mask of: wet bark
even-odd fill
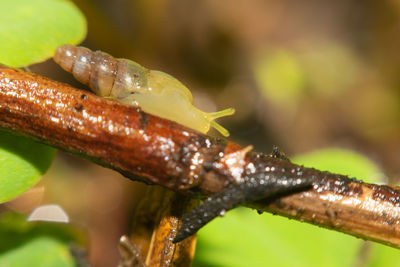
[[[170,121],[147,114],[138,109],[120,104],[41,76],[5,67],[0,67],[0,127],[30,136],[42,142],[85,158],[118,171],[128,178],[162,186],[189,197],[206,196],[219,192],[244,177],[251,180],[267,175],[279,182],[283,182],[289,178],[312,177],[313,185],[307,189],[276,196],[270,199],[246,204],[259,210],[275,213],[385,244],[395,247],[400,247],[400,190],[396,187],[368,184],[344,176],[295,165],[286,159],[249,151],[248,149],[227,141],[201,134]]]

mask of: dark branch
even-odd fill
[[[288,179],[305,178],[312,179],[314,187],[301,192],[277,196],[273,199],[247,204],[261,211],[268,211],[336,230],[396,247],[400,247],[400,192],[398,188],[367,184],[342,176],[294,165],[284,157],[268,156],[258,153],[251,152],[235,144],[200,134],[170,121],[146,114],[137,109],[98,97],[92,94],[40,76],[0,66],[0,127],[29,135],[45,143],[84,157],[120,172],[131,179],[138,179],[147,183],[161,185],[177,192],[188,195],[199,194],[205,196],[218,192],[241,179],[259,179],[267,175],[281,183]]]

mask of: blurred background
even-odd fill
[[[208,112],[234,107],[237,114],[218,121],[232,133],[229,139],[242,145],[252,144],[257,151],[269,153],[274,143],[290,157],[329,147],[351,150],[371,160],[378,168],[384,182],[396,185],[400,178],[400,3],[394,0],[372,1],[318,1],[208,0],[198,1],[176,0],[75,0],[75,4],[82,10],[88,21],[88,35],[83,45],[95,50],[99,49],[117,57],[129,58],[151,69],[162,70],[181,80],[193,93],[195,105]],[[39,184],[17,199],[7,204],[10,209],[28,213],[39,204],[56,203],[63,207],[73,223],[88,231],[89,257],[94,266],[115,266],[119,259],[117,244],[120,236],[129,232],[130,219],[145,185],[127,180],[117,173],[59,151],[50,170]],[[85,88],[50,60],[32,67],[33,71],[81,88]],[[363,260],[363,245],[359,245],[357,260],[353,260],[351,266],[366,266]],[[199,260],[194,266],[219,266],[215,260]],[[208,248],[205,244],[200,233],[199,250]],[[225,250],[218,254],[230,254]],[[198,251],[199,258],[205,253]],[[219,136],[214,130],[211,134]]]

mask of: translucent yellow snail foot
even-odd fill
[[[229,131],[222,126],[216,122],[214,120],[218,118],[227,116],[232,115],[235,113],[235,109],[233,108],[228,108],[220,111],[209,113],[207,113],[207,118],[208,118],[210,122],[210,126],[212,127],[221,133],[223,136],[228,137],[229,135]]]

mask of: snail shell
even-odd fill
[[[82,83],[89,86],[94,93],[100,96],[115,98],[124,98],[133,90],[140,93],[140,89],[147,88],[146,74],[147,70],[135,62],[125,59],[117,59],[103,52],[99,51],[94,52],[84,47],[79,47],[71,45],[64,45],[57,48],[54,58],[55,62],[61,66],[65,70],[73,74],[76,79]]]

